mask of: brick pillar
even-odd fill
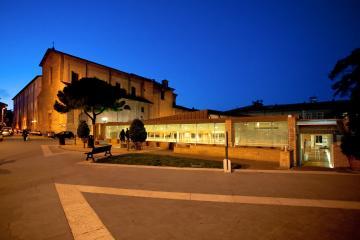
[[[234,145],[234,137],[235,135],[233,131],[234,131],[233,124],[232,125],[232,120],[230,119],[226,119],[225,122],[225,131],[229,132],[228,133],[228,143],[230,147],[233,147]]]
[[[291,115],[289,115],[288,118],[288,142],[289,150],[292,151],[292,157],[294,166],[298,166],[297,152],[296,135],[296,117]]]
[[[332,144],[333,160],[334,166],[335,168],[342,167],[348,167],[350,166],[348,158],[342,153],[341,148],[340,146],[341,142],[335,142]]]

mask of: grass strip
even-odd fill
[[[100,159],[96,162],[100,163],[121,164],[137,165],[158,166],[182,167],[205,168],[223,168],[223,164],[222,161],[208,160],[193,158],[173,156],[166,155],[146,154],[139,153],[133,154],[127,154],[115,156]],[[241,168],[240,164],[232,163],[232,168],[234,169]]]

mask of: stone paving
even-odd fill
[[[360,174],[328,172],[271,171],[251,170],[226,174],[220,171],[192,171],[176,169],[107,166],[84,163],[84,154],[78,151],[56,150],[56,141],[40,138],[24,142],[16,138],[9,138],[0,144],[0,239],[95,239],[99,237],[103,239],[360,239],[359,217],[360,191],[359,186]]]

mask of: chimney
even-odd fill
[[[162,85],[164,88],[168,88],[168,80],[164,79],[163,81],[162,79]]]

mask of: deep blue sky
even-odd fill
[[[41,73],[41,69],[38,65],[47,48],[52,46],[54,40],[56,49],[119,69],[159,80],[168,79],[178,94],[178,104],[202,109],[206,108],[224,110],[246,105],[257,99],[263,99],[265,104],[302,102],[307,101],[309,96],[315,95],[321,100],[332,100],[331,81],[326,77],[338,59],[347,55],[355,48],[360,46],[360,0],[351,0],[258,1],[254,0],[244,1],[205,0],[157,1],[12,1],[0,0],[0,100],[12,104],[11,98],[36,75]]]

